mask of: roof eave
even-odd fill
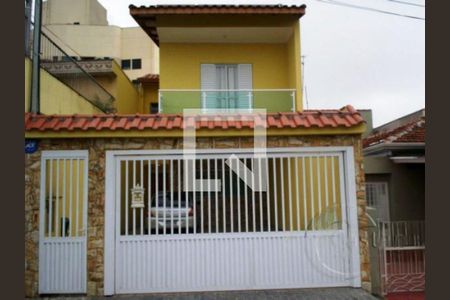
[[[400,150],[425,149],[425,144],[424,142],[404,143],[397,143],[393,142],[395,143],[381,143],[370,146],[367,147],[363,149],[363,155],[367,156],[371,155],[375,155],[385,151],[394,150]]]
[[[203,5],[205,6],[179,6],[175,5],[169,6],[151,6],[147,7],[143,6],[137,7],[133,5],[128,6],[130,14],[139,25],[149,36],[159,48],[159,38],[157,28],[156,17],[162,15],[209,15],[213,14],[222,15],[274,15],[287,15],[296,16],[300,19],[305,13],[306,5],[304,4],[298,7],[278,6],[219,6],[215,9],[208,9],[212,6]]]

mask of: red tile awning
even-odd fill
[[[136,79],[138,81],[142,83],[159,83],[159,74],[147,74],[145,75],[140,77]]]
[[[180,114],[142,114],[130,115],[108,114],[84,115],[40,115],[25,113],[25,128],[26,132],[90,131],[143,130],[179,130],[184,129],[186,124],[194,122],[193,116],[184,117]],[[202,115],[195,116],[195,128],[209,130],[220,129],[224,130],[231,129],[253,129],[256,123],[263,124],[266,120],[266,128],[270,129],[303,128],[352,128],[365,122],[359,113],[351,106],[346,106],[338,110],[306,110],[302,112],[268,113],[264,121],[262,114]]]

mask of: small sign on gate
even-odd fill
[[[141,184],[137,184],[134,188],[131,189],[132,198],[131,205],[132,208],[143,208],[145,207],[144,200],[144,188],[139,185]]]

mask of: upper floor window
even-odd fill
[[[124,70],[129,70],[130,68],[130,61],[129,59],[125,59],[121,61],[121,68]]]
[[[132,69],[141,69],[141,59],[132,59]]]
[[[216,108],[222,109],[235,108],[252,108],[252,100],[247,90],[252,90],[252,64],[201,64],[201,89],[206,90],[203,94],[202,107],[211,109]]]
[[[141,69],[142,67],[142,61],[139,57],[139,59],[122,59],[121,62],[121,68],[124,70],[137,69]]]

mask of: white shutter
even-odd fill
[[[238,64],[238,89],[253,90],[252,83],[252,64]],[[238,94],[238,99],[237,103],[236,108],[244,109],[252,107],[252,98],[253,96],[251,91],[239,91]]]
[[[216,89],[216,66],[213,64],[201,64],[201,88],[202,90],[207,89]]]
[[[250,64],[239,64],[238,67],[238,89],[252,89],[252,65]]]

